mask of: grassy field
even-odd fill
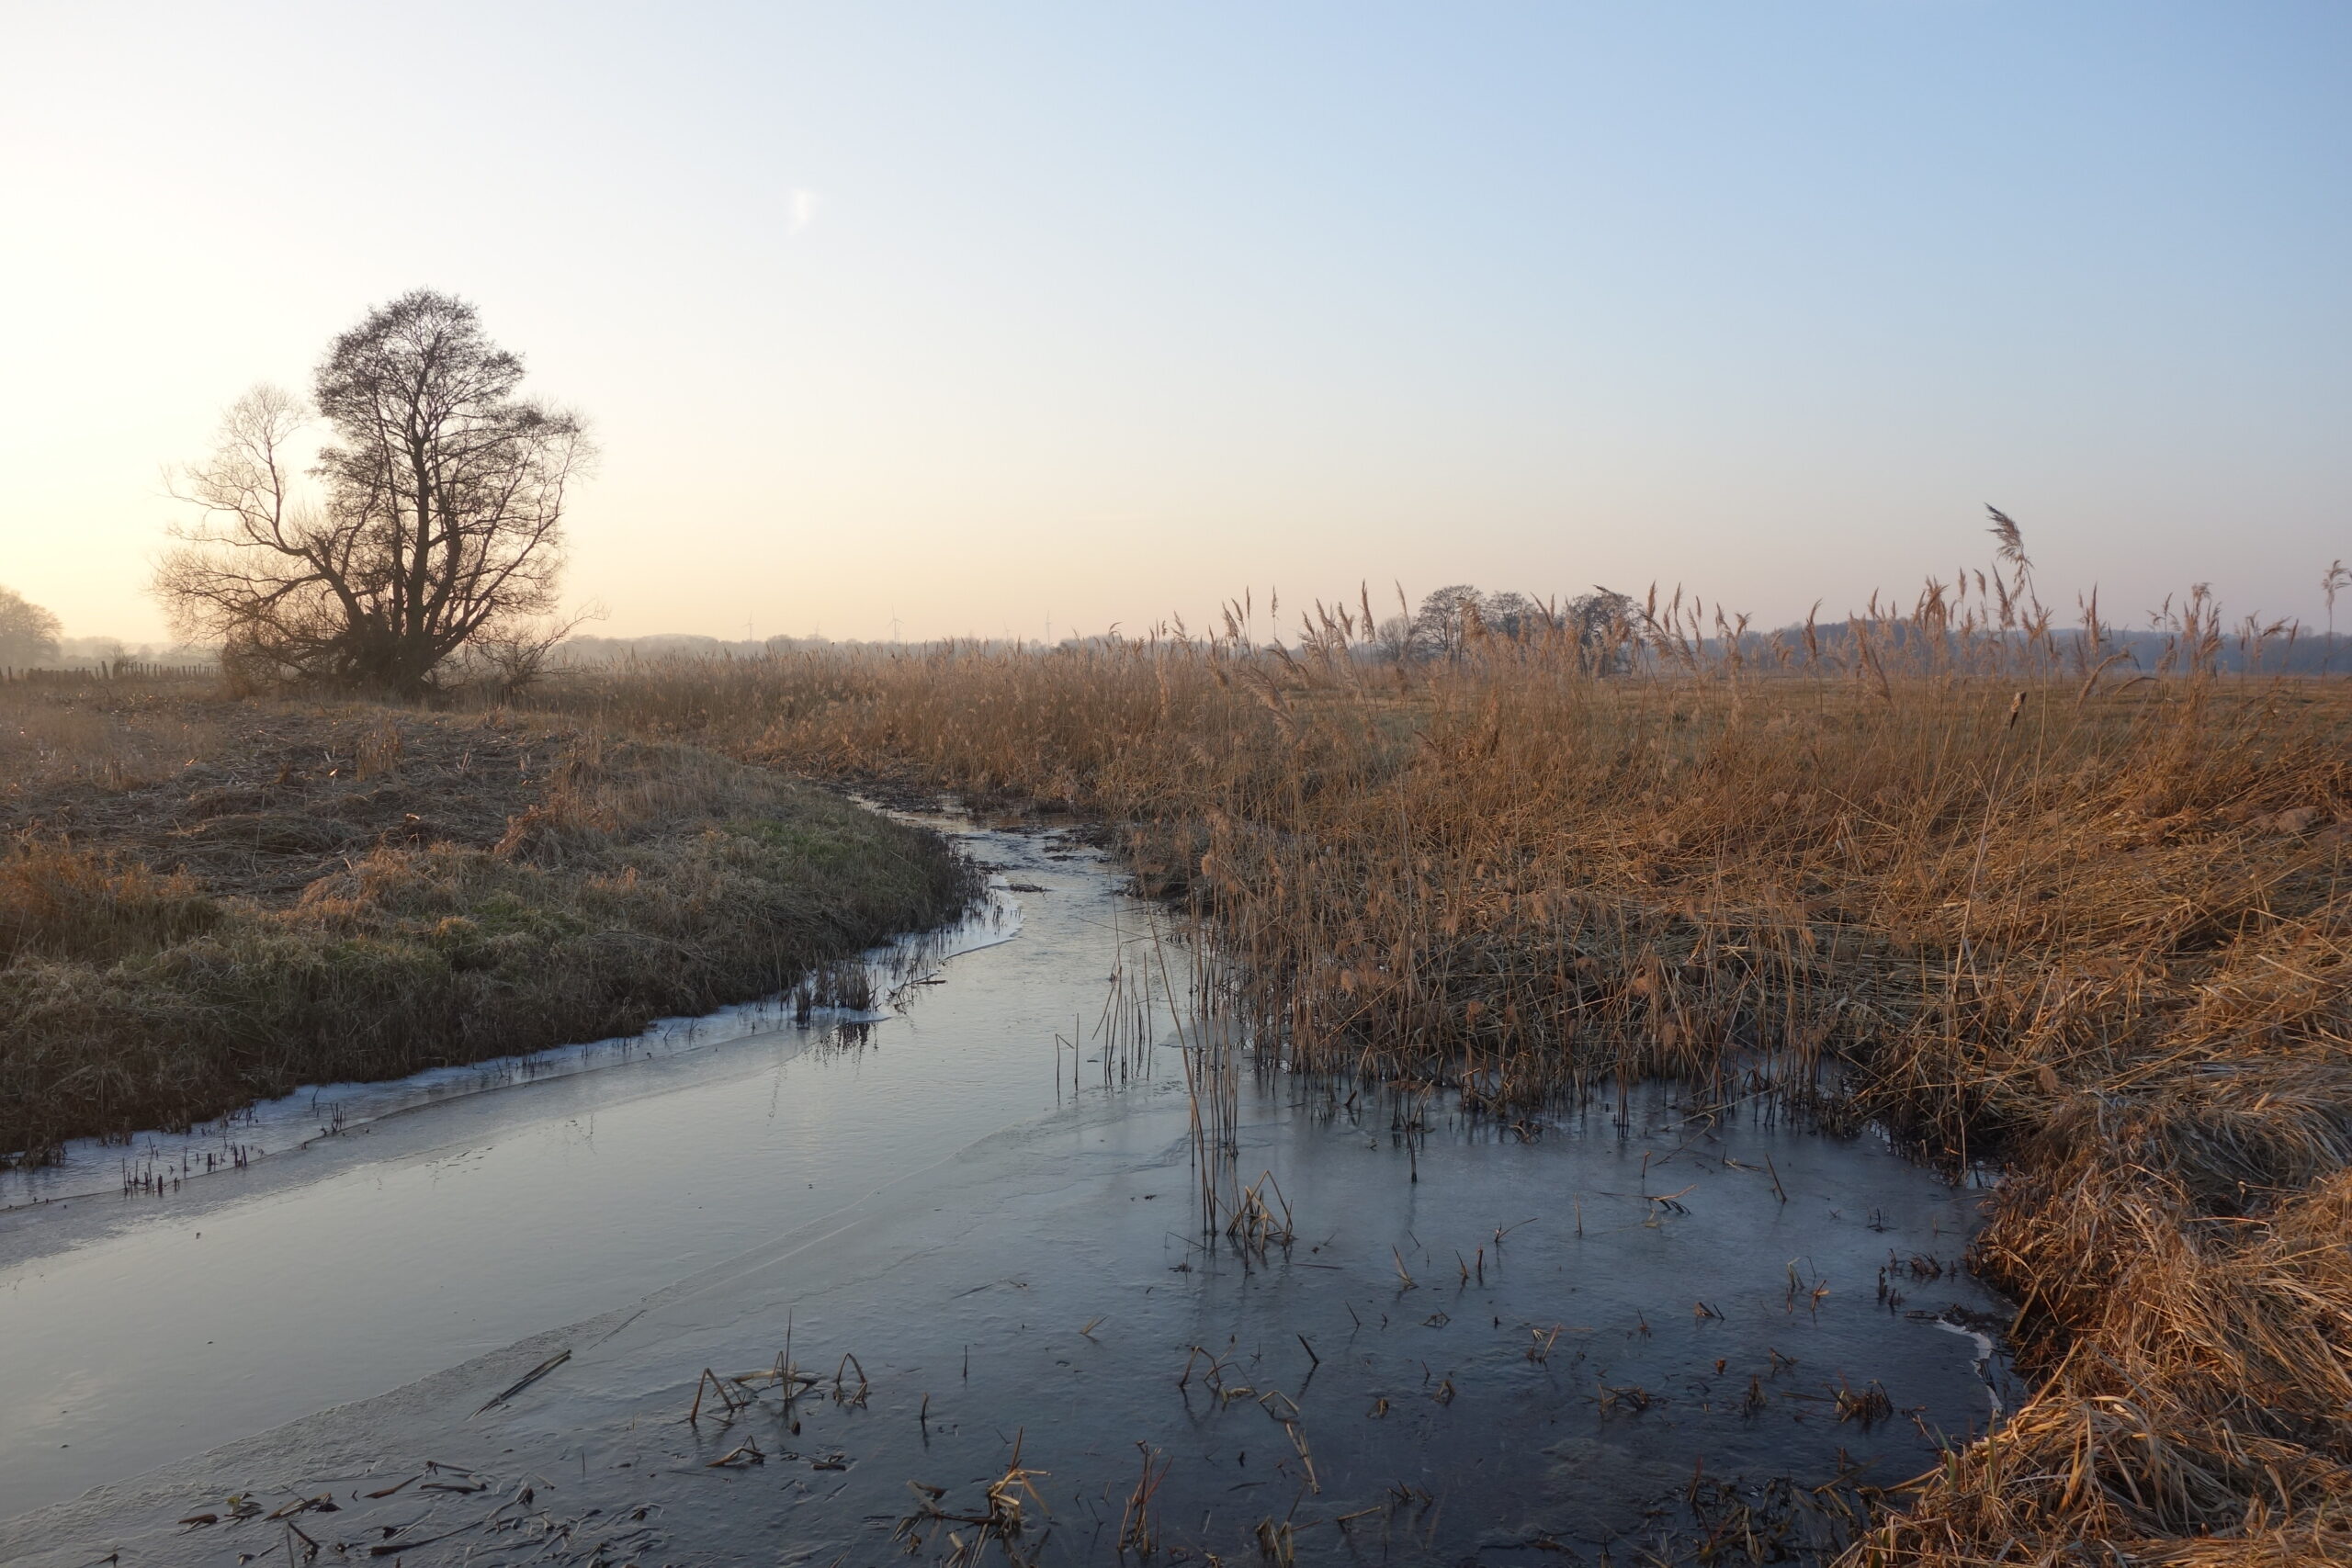
[[[777,774],[686,746],[605,739],[537,715],[458,716],[362,705],[227,701],[198,682],[130,682],[0,689],[0,1155],[36,1158],[65,1138],[196,1122],[307,1083],[376,1078],[634,1031],[650,1020],[773,993],[895,932],[945,919],[972,895],[972,874],[940,841]]]
[[[1089,814],[1114,827],[1143,886],[1193,910],[1230,959],[1257,1036],[1300,1067],[1449,1086],[1498,1117],[1646,1075],[1802,1104],[1834,1127],[1876,1122],[1931,1162],[2003,1173],[1975,1264],[2019,1303],[2011,1337],[2036,1393],[1999,1431],[1897,1495],[1850,1562],[1921,1563],[2352,1562],[2352,701],[2338,683],[2240,682],[2213,673],[2214,626],[2187,625],[2167,667],[2138,676],[2038,632],[1996,631],[1929,599],[1837,640],[1711,645],[1669,613],[1649,622],[1636,675],[1600,677],[1592,649],[1474,638],[1458,658],[1405,667],[1361,658],[1358,618],[1319,615],[1282,647],[1221,635],[1058,650],[824,651],[567,674],[522,712],[456,716],[117,694],[100,704],[11,694],[5,812],[18,839],[0,874],[5,1145],[194,1114],[319,1076],[370,1076],[584,1034],[776,987],[801,966],[952,908],[966,884],[937,848],[786,780],[795,773]]]
[[[1143,885],[1195,908],[1236,964],[1259,1034],[1301,1067],[1447,1083],[1497,1115],[1645,1074],[1804,1102],[1835,1125],[1875,1120],[1931,1161],[2005,1172],[1975,1264],[2020,1304],[2011,1337],[2037,1393],[1999,1431],[1897,1496],[1853,1563],[2352,1562],[2352,706],[2336,685],[2240,683],[2211,673],[2211,626],[2188,626],[2178,660],[2157,678],[2131,678],[2040,633],[2023,640],[1924,604],[1908,620],[1883,616],[1836,651],[1816,643],[1733,660],[1655,622],[1644,677],[1596,678],[1591,649],[1475,641],[1463,658],[1403,669],[1355,657],[1360,621],[1322,615],[1280,649],[1239,636],[1048,651],[816,652],[576,675],[541,700],[586,728],[712,748],[775,767],[1080,810],[1117,825]]]

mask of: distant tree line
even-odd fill
[[[0,585],[0,667],[21,668],[43,664],[58,656],[61,625],[55,614],[29,602],[14,590]]]
[[[175,671],[215,662],[216,649],[183,645],[160,647],[144,643],[130,647],[119,638],[101,637],[62,637],[60,618],[47,608],[31,603],[13,589],[0,585],[0,670],[21,672],[30,671],[107,671],[118,666],[127,668],[167,667]]]
[[[1518,591],[1487,591],[1458,582],[1429,592],[1414,613],[1392,617],[1378,626],[1372,645],[1379,657],[1400,663],[1458,659],[1482,643],[1521,644],[1538,642],[1572,644],[1599,674],[1623,673],[1633,668],[1639,640],[1640,606],[1631,597],[1601,587],[1569,599],[1539,600]]]
[[[2053,628],[2046,634],[2049,652],[2062,663],[2115,657],[2114,670],[2129,674],[2187,673],[2185,647],[2199,646],[2199,664],[2216,673],[2263,675],[2352,674],[2352,635],[2312,632],[2291,625],[2225,627],[2199,637],[2176,628],[2127,629],[2101,626],[2096,635],[2075,627]],[[1805,639],[1809,630],[1818,659],[1845,659],[1854,648],[1854,629],[1843,620],[1812,625],[1794,623],[1772,631],[1747,631],[1735,639],[1708,638],[1702,647],[1716,656],[1735,648],[1751,667],[1769,670],[1779,665],[1778,649],[1798,649],[1793,663],[1806,663]],[[1928,640],[1916,626],[1896,623],[1873,631],[1895,655],[1912,653]],[[2020,632],[2012,638],[2021,648],[2028,639]]]

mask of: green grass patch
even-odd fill
[[[0,1156],[36,1157],[71,1137],[190,1125],[311,1083],[376,1079],[636,1031],[656,1017],[694,1013],[787,989],[813,970],[889,937],[951,919],[976,894],[978,876],[940,838],[774,774],[674,746],[590,749],[553,771],[548,789],[492,843],[385,842],[335,862],[287,902],[210,894],[192,876],[116,857],[102,847],[26,839],[0,867]]]

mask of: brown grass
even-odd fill
[[[2352,806],[2352,706],[2334,686],[2233,683],[2211,672],[2219,630],[2200,604],[2163,678],[2132,682],[2034,626],[2022,637],[1929,600],[1864,624],[1842,644],[1726,653],[1695,637],[1695,614],[1657,612],[1639,633],[1643,677],[1597,679],[1591,649],[1485,642],[1458,662],[1398,670],[1357,657],[1358,617],[1323,616],[1281,649],[1239,636],[1034,653],[971,649],[904,656],[819,652],[579,676],[546,700],[602,728],[698,741],[783,767],[1073,807],[1117,824],[1143,884],[1194,907],[1235,964],[1258,1039],[1302,1068],[1441,1080],[1495,1111],[1660,1073],[1733,1097],[1762,1084],[1839,1119],[1876,1119],[1933,1160],[2007,1168],[1977,1264],[2021,1303],[2014,1340],[2038,1392],[1993,1438],[1959,1453],[1851,1552],[1853,1562],[2044,1562],[2091,1539],[2146,1562],[2271,1563],[2352,1556],[2352,907],[2343,873]]]
[[[0,1155],[36,1158],[68,1137],[190,1124],[307,1084],[375,1078],[633,1032],[649,1021],[781,991],[895,932],[938,922],[971,897],[973,874],[939,840],[763,770],[673,744],[604,740],[545,720],[501,714],[465,718],[356,705],[232,703],[188,692],[55,693],[12,686],[18,745],[36,759],[0,801]]]

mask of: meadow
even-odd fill
[[[1726,1106],[1761,1097],[1838,1134],[1875,1128],[1936,1168],[1999,1175],[1973,1266],[2018,1304],[2009,1342],[2035,1393],[1996,1432],[1880,1503],[1849,1563],[2285,1563],[2352,1558],[2352,701],[2336,683],[2224,675],[2216,617],[2193,602],[2152,669],[2114,659],[2095,618],[2066,635],[1979,588],[1770,639],[1655,602],[1612,637],[1467,635],[1439,657],[1405,663],[1374,655],[1370,605],[1317,606],[1274,639],[1238,604],[1215,631],[1058,648],[830,649],[564,671],[516,705],[465,715],[124,693],[114,706],[11,693],[13,850],[0,872],[7,1135],[20,1148],[172,1107],[190,1117],[316,1072],[385,1074],[754,994],[888,930],[932,920],[970,891],[943,851],[791,779],[1097,822],[1134,873],[1227,960],[1261,1065],[1448,1093],[1500,1122],[1642,1079],[1672,1078]]]
[[[308,1085],[374,1079],[635,1032],[650,1021],[791,989],[893,933],[948,919],[974,895],[974,874],[938,840],[768,771],[677,745],[614,740],[528,714],[436,714],[356,703],[221,698],[201,680],[0,684],[0,1156],[37,1161],[66,1139],[186,1127]]]
[[[2344,876],[2352,837],[2352,704],[2332,684],[2234,679],[2215,669],[2225,636],[2206,606],[2177,621],[2155,670],[2134,671],[2104,650],[2097,621],[2072,636],[1985,599],[1930,592],[1913,606],[1777,639],[1707,637],[1698,606],[1653,606],[1621,648],[1568,637],[1469,637],[1445,658],[1404,664],[1366,658],[1370,606],[1317,607],[1276,643],[1237,604],[1216,634],[1039,649],[815,650],[573,673],[538,701],[586,728],[707,747],[783,771],[1097,819],[1116,834],[1140,886],[1185,908],[1232,964],[1261,1064],[1449,1089],[1497,1119],[1645,1077],[1703,1086],[1723,1104],[1764,1095],[1841,1131],[1875,1125],[1929,1163],[2001,1175],[1973,1265],[2018,1303],[2009,1339],[2037,1392],[1998,1431],[1893,1495],[1850,1563],[2291,1562],[2352,1559],[2352,905]]]

